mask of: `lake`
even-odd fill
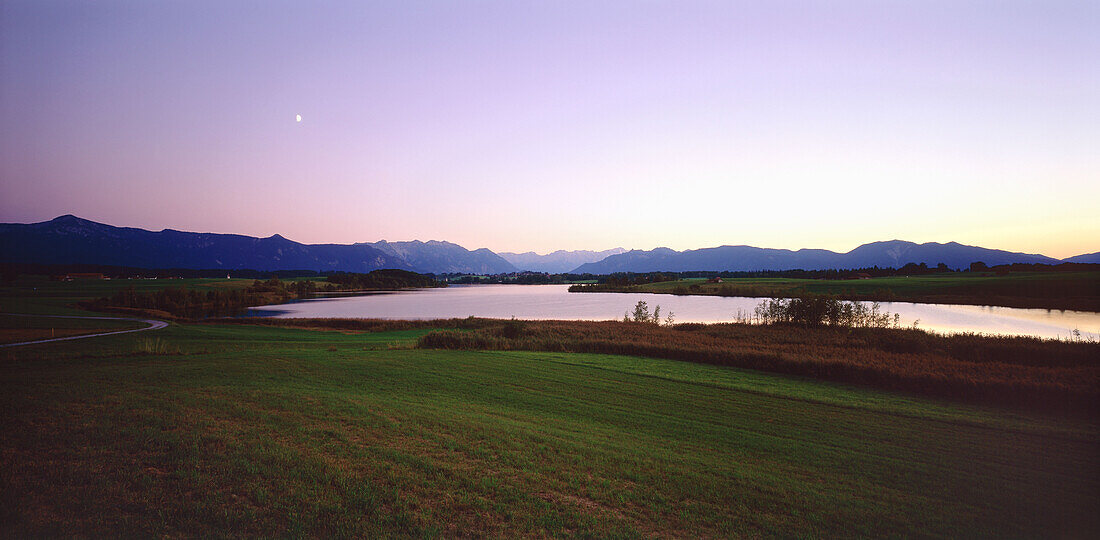
[[[347,318],[432,319],[476,317],[509,319],[550,320],[620,320],[640,300],[646,301],[651,309],[660,304],[662,316],[672,312],[677,322],[732,322],[739,312],[750,314],[763,299],[757,298],[625,293],[568,293],[568,285],[453,285],[445,288],[373,293],[355,296],[306,300],[283,304],[251,308],[245,315],[290,318]],[[943,332],[975,332],[1006,335],[1027,335],[1048,338],[1068,338],[1076,328],[1084,338],[1100,338],[1100,313],[1088,312],[979,306],[882,302],[881,309],[899,314],[902,327],[917,322],[918,328]]]

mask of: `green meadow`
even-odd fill
[[[76,308],[75,303],[109,296],[132,286],[137,293],[156,292],[171,286],[200,291],[224,289],[243,289],[253,284],[253,279],[196,278],[190,279],[137,279],[54,281],[45,276],[24,275],[12,283],[0,285],[0,312],[65,315],[103,315]]]
[[[430,329],[361,333],[238,325],[186,324],[158,331],[0,350],[4,436],[0,438],[0,534],[7,537],[46,536],[514,536],[613,537],[774,536],[1089,537],[1100,533],[1097,425],[1014,410],[977,407],[744,370],[650,358],[540,352],[419,350],[410,347]]]
[[[652,358],[559,352],[425,350],[414,347],[432,328],[376,332],[194,323],[171,325],[164,330],[0,349],[0,410],[5,411],[0,443],[0,536],[513,536],[610,537],[774,536],[1089,537],[1100,533],[1100,479],[1094,463],[1100,452],[1100,429],[1088,415],[1065,417],[1013,409],[979,406],[734,368]],[[91,315],[71,305],[133,285],[135,289],[247,287],[252,280],[89,281],[65,283],[25,278],[0,289],[0,312]],[[131,327],[133,323],[3,316],[0,325],[3,332],[39,332],[65,325],[74,333]]]
[[[146,324],[135,321],[113,320],[96,320],[69,318],[45,317],[26,317],[0,314],[0,344],[13,343],[88,334],[100,333],[146,327]]]

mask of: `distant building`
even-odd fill
[[[89,280],[106,280],[110,278],[101,273],[70,273],[60,277],[60,281]]]
[[[707,283],[722,283],[722,278],[720,277],[716,277],[712,278],[708,278]]]

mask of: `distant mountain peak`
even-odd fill
[[[87,226],[102,225],[96,222],[81,218],[72,214],[64,214],[66,215],[59,216],[43,224],[47,224],[69,226]]]
[[[576,251],[558,250],[542,255],[532,251],[517,253],[502,252],[498,254],[518,269],[537,272],[558,273],[568,272],[582,264],[599,261],[609,256],[626,252],[622,247],[601,251],[578,250]]]
[[[899,246],[919,245],[913,242],[895,239],[891,240],[884,240],[869,242],[861,245],[854,249],[867,249],[886,246],[894,247]]]
[[[516,270],[507,261],[487,250],[471,252],[455,244],[437,241],[426,244],[421,241],[368,244],[300,244],[277,234],[264,238],[233,234],[199,233],[166,229],[157,232],[135,228],[122,228],[82,219],[69,214],[45,222],[26,224],[0,224],[0,262],[40,264],[89,264],[151,268],[287,270],[330,270],[362,272],[385,268],[406,269],[427,273],[504,273]]]
[[[572,272],[603,274],[618,272],[701,271],[747,271],[803,269],[807,270],[882,267],[900,267],[910,263],[923,263],[932,266],[943,263],[952,268],[960,269],[979,261],[992,265],[1015,263],[1035,263],[1058,264],[1059,260],[1035,254],[1018,253],[963,245],[956,242],[941,244],[932,242],[921,244],[895,239],[864,244],[846,253],[838,253],[821,249],[801,249],[797,251],[747,246],[724,246],[679,252],[662,247],[647,251],[635,250],[576,267]]]
[[[1066,262],[1079,263],[1094,263],[1092,264],[1100,263],[1100,252],[1094,252],[1075,256],[1064,259]]]

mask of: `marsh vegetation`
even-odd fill
[[[970,402],[1026,407],[1086,415],[1095,414],[1100,403],[1100,343],[1062,341],[1020,337],[999,337],[970,334],[940,335],[910,328],[807,325],[777,318],[768,324],[678,324],[671,326],[630,322],[536,321],[497,323],[485,322],[481,328],[459,328],[435,331],[417,341],[420,348],[460,350],[514,350],[631,355],[751,369]]]

